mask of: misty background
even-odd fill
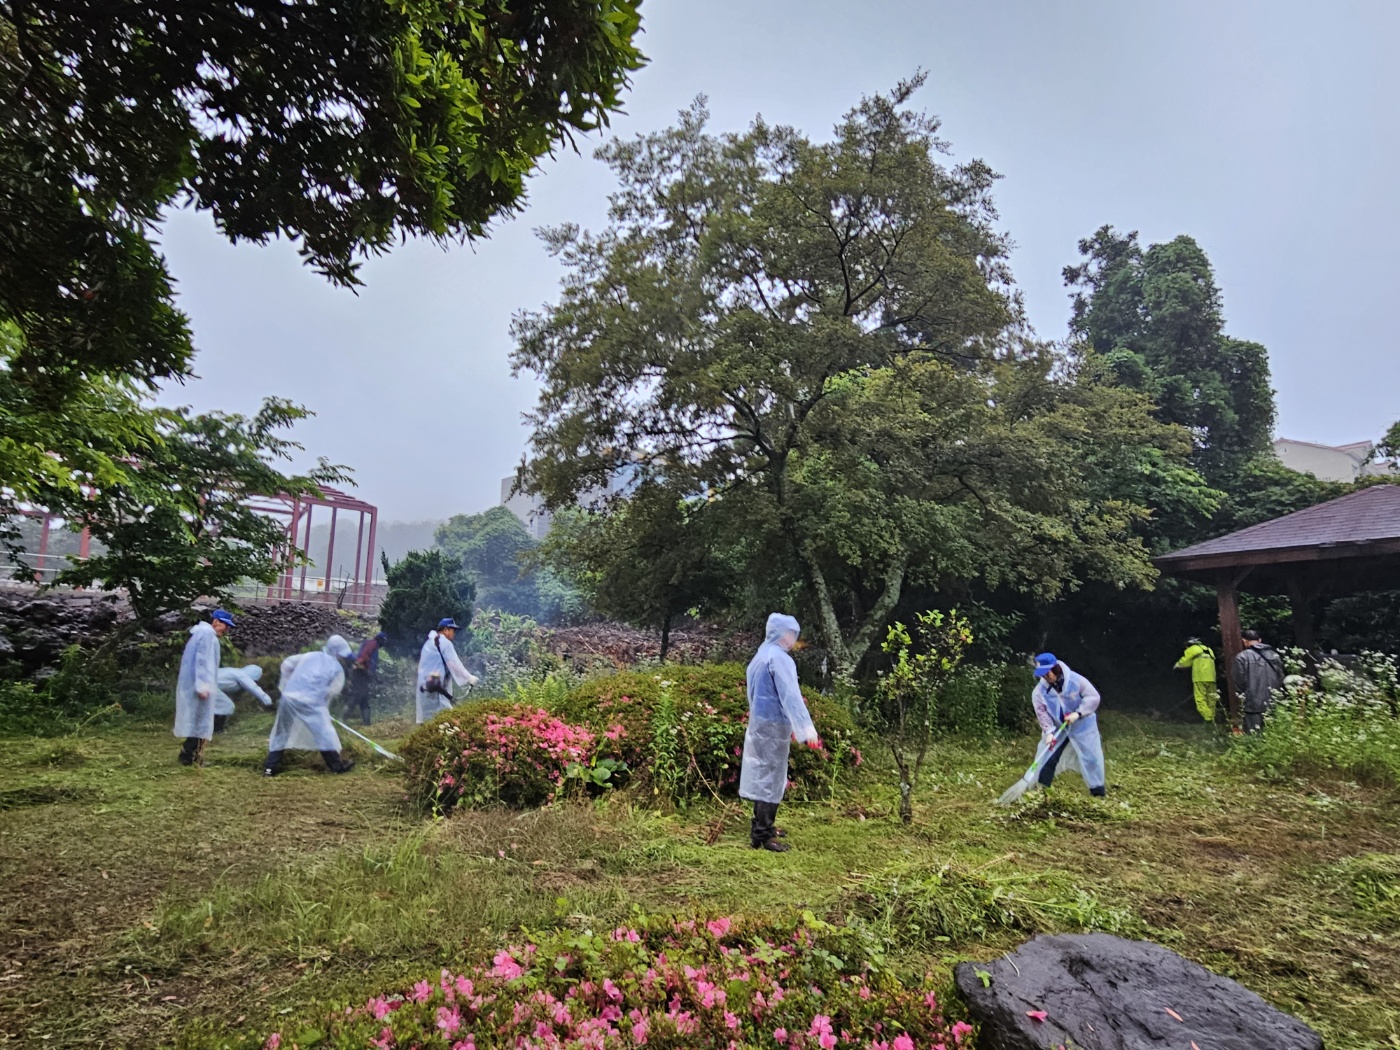
[[[1078,258],[1076,242],[1104,224],[1140,232],[1144,246],[1185,233],[1197,238],[1216,269],[1230,335],[1267,345],[1278,395],[1278,435],[1332,444],[1376,438],[1400,415],[1400,372],[1390,308],[1400,277],[1400,206],[1391,186],[1400,148],[1400,71],[1388,54],[1400,28],[1400,4],[1223,0],[1152,5],[1024,0],[872,3],[648,0],[641,44],[649,59],[608,134],[629,136],[666,127],[699,93],[708,96],[714,130],[739,130],[757,114],[822,136],[861,95],[886,90],[921,67],[931,74],[914,103],[941,118],[954,162],[980,156],[1004,176],[996,191],[1002,226],[1017,244],[1012,260],[1030,320],[1042,338],[1063,337],[1070,310],[1060,271]],[[525,453],[535,383],[509,374],[510,317],[555,297],[559,272],[532,230],[570,220],[597,229],[604,223],[610,172],[591,157],[597,135],[548,161],[531,181],[529,208],[471,247],[410,242],[364,265],[359,294],[336,289],[301,264],[293,244],[229,246],[202,214],[176,213],[166,222],[162,242],[195,333],[197,379],[164,390],[164,403],[251,413],[268,394],[289,397],[318,413],[296,431],[308,452],[353,468],[359,497],[380,507],[380,546],[392,557],[431,543],[434,524],[454,514],[479,512],[500,502],[501,483]],[[312,556],[326,548],[325,522],[312,531]],[[336,556],[355,541],[342,521]]]

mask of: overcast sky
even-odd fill
[[[1045,338],[1064,335],[1069,306],[1059,272],[1077,258],[1076,242],[1104,223],[1139,232],[1145,244],[1190,233],[1207,251],[1223,291],[1228,333],[1269,347],[1282,435],[1330,444],[1377,437],[1400,416],[1400,355],[1396,351],[1394,305],[1400,298],[1400,200],[1394,180],[1400,153],[1400,67],[1391,53],[1400,35],[1400,3],[1209,0],[1150,4],[1128,0],[984,0],[841,3],[822,0],[646,0],[642,46],[652,62],[639,74],[611,133],[629,135],[664,127],[699,93],[708,95],[715,130],[741,129],[758,113],[822,137],[862,94],[885,90],[921,66],[931,74],[915,103],[941,118],[956,159],[983,158],[1004,176],[995,193],[1032,323]],[[478,245],[448,250],[412,242],[365,266],[360,294],[335,289],[301,265],[291,245],[231,247],[197,214],[171,216],[162,239],[196,336],[198,379],[166,393],[167,402],[248,412],[268,393],[291,397],[318,413],[297,432],[309,451],[353,467],[361,495],[388,519],[436,518],[488,508],[525,448],[521,414],[534,402],[531,382],[509,376],[509,317],[553,298],[560,274],[531,231],[563,220],[599,227],[611,178],[590,150],[549,161],[531,183],[530,206]]]

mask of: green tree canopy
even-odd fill
[[[359,259],[409,234],[445,238],[479,235],[491,219],[519,207],[526,177],[541,156],[573,132],[597,127],[618,105],[629,71],[639,67],[637,0],[375,0],[335,3],[295,0],[200,3],[178,0],[11,0],[0,7],[0,322],[14,322],[22,337],[15,373],[37,390],[61,391],[95,372],[148,379],[184,373],[191,353],[188,327],[173,303],[170,278],[149,234],[165,208],[183,201],[210,212],[228,238],[262,243],[277,235],[296,239],[308,261],[337,283],[353,283]]]
[[[1199,245],[1187,235],[1142,249],[1135,233],[1123,235],[1106,225],[1078,244],[1085,261],[1064,271],[1065,281],[1074,291],[1072,328],[1110,364],[1120,382],[1153,397],[1160,420],[1185,426],[1194,438],[1193,464],[1216,485],[1270,447],[1275,415],[1267,353],[1262,345],[1225,336],[1220,294],[1210,263]]]
[[[579,588],[591,608],[599,614],[661,633],[660,659],[667,656],[672,625],[677,618],[693,612],[703,616],[731,609],[741,578],[720,509],[702,500],[682,499],[664,486],[653,481],[617,501],[607,511],[567,510],[556,516],[540,555]]]
[[[526,569],[521,560],[536,544],[515,514],[502,505],[478,514],[454,516],[437,528],[434,538],[435,544],[448,555],[461,561],[482,586],[495,588],[511,586],[519,582]]]
[[[568,270],[558,304],[517,318],[515,366],[543,379],[524,484],[558,509],[625,469],[676,494],[706,497],[722,509],[733,546],[746,552],[745,579],[771,601],[794,596],[811,613],[840,673],[854,670],[910,582],[942,583],[979,576],[993,586],[1032,588],[1050,597],[1087,575],[1125,586],[1150,582],[1153,572],[1134,530],[1147,510],[1091,484],[1099,413],[1115,414],[1126,454],[1155,449],[1174,462],[1180,431],[1152,421],[1145,397],[1105,385],[1026,338],[989,192],[995,176],[982,162],[943,166],[936,122],[905,107],[917,80],[853,108],[827,143],[757,120],[745,134],[711,135],[699,103],[673,129],[600,149],[619,179],[608,228],[597,236],[566,226],[544,234]]]
[[[388,637],[391,650],[403,655],[415,654],[428,634],[443,618],[452,617],[465,629],[470,624],[476,592],[475,584],[461,563],[438,550],[409,551],[403,559],[391,565],[384,558],[384,571],[388,588],[379,616],[381,628]]]

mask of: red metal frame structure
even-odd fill
[[[271,600],[332,600],[337,590],[333,585],[335,566],[334,558],[338,517],[342,513],[359,515],[353,574],[337,581],[344,596],[339,604],[352,609],[371,610],[379,604],[374,599],[374,555],[377,531],[377,507],[331,487],[321,486],[319,496],[282,496],[251,500],[249,505],[259,512],[286,519],[286,546],[283,553],[284,568],[277,582],[268,588],[267,598]],[[319,589],[313,584],[311,596],[307,594],[309,558],[303,559],[297,581],[295,563],[297,554],[307,555],[314,515],[317,506],[331,510],[324,579]]]

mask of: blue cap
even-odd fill
[[[460,629],[454,618],[448,617],[441,619],[437,626],[437,630],[441,630],[449,628]]]
[[[1044,677],[1055,667],[1058,662],[1057,657],[1053,654],[1048,652],[1039,654],[1035,658],[1035,665],[1033,671],[1034,677],[1039,678]]]
[[[218,609],[211,615],[211,621],[217,621],[225,623],[230,627],[235,626],[235,621],[232,615],[223,609]]]

